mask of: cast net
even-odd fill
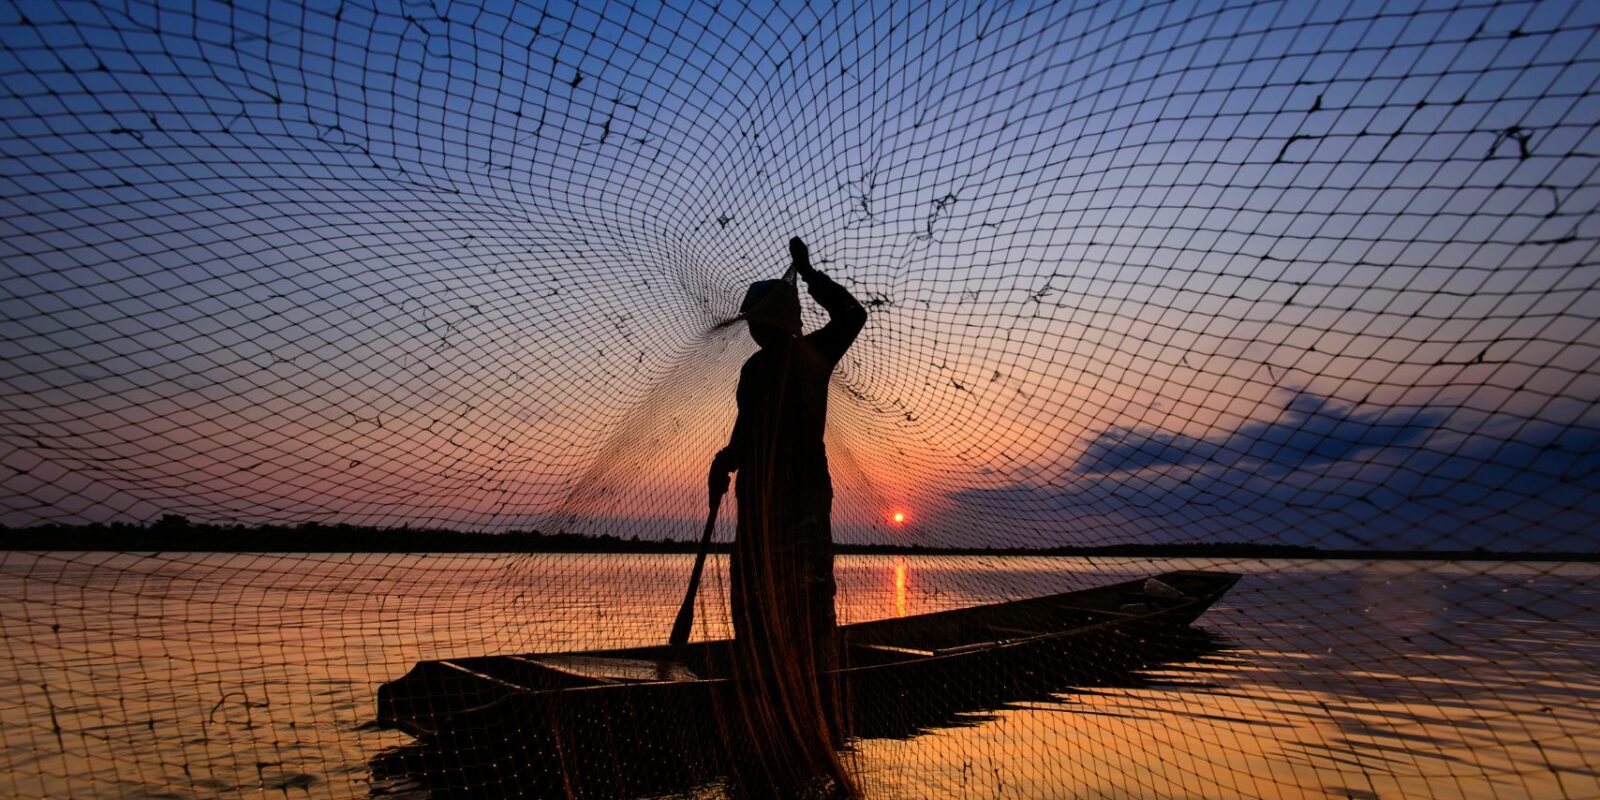
[[[0,793],[20,797],[119,797],[746,793],[695,726],[718,714],[687,689],[646,712],[615,698],[683,689],[682,673],[627,673],[625,663],[478,662],[476,677],[432,681],[399,731],[379,720],[379,687],[425,661],[664,644],[706,512],[705,470],[732,427],[739,366],[756,348],[731,318],[748,283],[781,275],[791,235],[870,312],[866,328],[832,375],[827,441],[832,473],[841,625],[1077,591],[1184,570],[1244,575],[1194,626],[1143,624],[1209,591],[1172,576],[1159,586],[1033,616],[1012,610],[878,628],[847,656],[895,677],[861,683],[841,760],[865,796],[1595,796],[1600,722],[1594,544],[1600,490],[1598,5],[1567,2],[1178,2],[719,4],[367,2],[121,2],[4,3],[0,46],[0,523]],[[727,557],[716,551],[697,599],[696,642],[729,636]],[[452,716],[520,683],[506,715]],[[1434,560],[1326,558],[1330,551],[1440,554]]]

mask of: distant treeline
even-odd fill
[[[17,528],[0,527],[0,550],[224,552],[305,553],[370,552],[433,553],[580,552],[695,552],[695,542],[622,539],[614,536],[571,533],[546,534],[536,531],[479,533],[420,528],[385,528],[309,522],[292,525],[221,525],[192,522],[178,515],[167,515],[148,525],[120,523],[73,526],[51,525]]]
[[[474,533],[442,529],[382,528],[308,522],[295,525],[221,525],[192,522],[178,515],[168,515],[149,525],[121,523],[72,526],[50,525],[21,528],[0,527],[0,550],[77,551],[321,553],[357,552],[450,553],[694,553],[697,541],[624,539],[609,535],[523,531],[499,533]],[[1441,551],[1327,550],[1304,546],[1234,542],[1205,543],[1127,544],[1088,547],[1070,546],[1046,548],[957,548],[878,544],[838,544],[835,551],[841,554],[1242,558],[1600,561],[1600,552],[1513,552],[1482,549]],[[713,543],[713,552],[727,552],[727,543]]]

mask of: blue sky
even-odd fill
[[[241,520],[333,519],[499,529],[572,523],[664,536],[699,513],[698,473],[731,422],[731,378],[749,343],[705,330],[731,311],[745,283],[781,272],[786,238],[805,235],[826,267],[871,304],[873,322],[837,376],[831,428],[842,538],[1053,546],[1237,535],[1295,543],[1586,548],[1597,508],[1593,475],[1550,441],[1583,442],[1595,432],[1600,161],[1600,10],[1578,3],[1212,3],[739,5],[272,3],[0,5],[0,309],[0,438],[7,523],[188,515]],[[1374,470],[1424,485],[1304,534],[1302,519],[1375,483]],[[880,524],[891,505],[928,522],[908,534]],[[1247,457],[1278,441],[1303,458]]]

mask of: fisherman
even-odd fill
[[[806,245],[798,237],[791,240],[792,271],[805,281],[811,297],[831,315],[826,326],[803,335],[798,291],[791,280],[766,280],[751,285],[743,298],[740,315],[760,348],[743,366],[737,390],[738,413],[729,444],[714,456],[708,487],[715,497],[727,490],[730,472],[737,472],[738,524],[730,567],[732,617],[740,668],[746,677],[780,695],[772,700],[786,707],[820,706],[795,713],[826,715],[830,736],[838,738],[837,709],[822,676],[837,666],[830,516],[833,493],[823,441],[830,374],[865,325],[867,313],[848,291],[813,267]]]

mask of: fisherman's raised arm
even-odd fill
[[[830,314],[829,322],[820,329],[806,336],[806,340],[821,354],[833,362],[839,361],[865,325],[867,312],[848,290],[813,267],[810,262],[808,249],[801,239],[796,237],[791,240],[790,247],[795,271],[805,280],[810,296]]]

